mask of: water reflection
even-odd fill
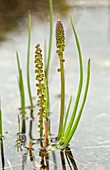
[[[4,170],[5,164],[4,153],[4,149],[3,140],[4,139],[0,140],[0,145],[1,157],[1,164],[2,170]]]
[[[24,170],[28,164],[32,166],[33,170],[35,167],[35,169],[39,167],[42,170],[42,169],[47,170],[51,169],[51,161],[55,170],[57,170],[59,167],[59,163],[58,165],[57,158],[59,157],[61,161],[60,160],[61,164],[63,170],[71,169],[78,170],[76,163],[70,148],[68,147],[59,151],[56,152],[58,153],[53,152],[49,152],[49,154],[47,150],[40,146],[44,146],[43,145],[43,140],[41,145],[40,144],[40,140],[38,139],[33,139],[33,134],[32,136],[33,129],[32,129],[34,121],[35,120],[31,117],[30,121],[29,122],[29,133],[26,132],[22,134],[23,133],[18,133],[17,142],[16,140],[17,151],[21,154],[22,154],[22,170]],[[21,121],[24,125],[24,118],[23,121],[21,116]],[[36,157],[36,149],[37,151],[38,157]],[[22,130],[23,124],[21,127],[21,132]],[[27,134],[29,134],[29,139],[27,135]],[[31,113],[30,116],[34,114],[32,113]],[[27,143],[27,138],[28,140],[28,146]],[[25,127],[26,125],[27,121],[26,123],[25,121]],[[25,130],[27,129],[26,127]],[[23,152],[23,154],[21,153]]]

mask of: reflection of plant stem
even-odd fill
[[[31,109],[33,109],[34,105],[33,107],[33,102],[32,97],[30,83],[30,45],[31,31],[31,17],[29,13],[28,16],[28,44],[27,57],[27,66],[26,64],[27,68],[27,80],[28,92],[29,96],[30,104]]]
[[[33,110],[31,110],[31,117],[29,130],[29,136],[32,141],[33,138],[32,133],[33,123],[34,119],[33,114]]]
[[[28,152],[26,152],[25,154],[24,152],[22,163],[22,170],[25,170],[25,165],[27,160],[27,156]]]
[[[2,170],[4,170],[5,164],[4,153],[3,140],[0,141],[1,154],[2,166]]]
[[[65,170],[66,170],[65,161],[64,153],[62,149],[60,152],[60,153],[62,165],[62,169]]]
[[[0,101],[0,140],[2,140],[2,116],[1,103],[1,99]]]
[[[54,169],[57,170],[57,162],[55,154],[55,152],[52,152],[53,161],[54,165]]]
[[[71,161],[72,166],[73,166],[74,170],[78,170],[77,166],[75,161],[72,152],[71,152],[71,149],[68,147],[65,149],[65,156],[66,156],[68,163],[69,164],[71,170],[72,168],[70,164]],[[70,162],[69,161],[70,161]]]

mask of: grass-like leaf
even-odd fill
[[[80,70],[80,78],[78,88],[76,99],[74,107],[71,118],[70,117],[70,121],[65,134],[64,139],[66,140],[67,137],[70,131],[74,121],[76,114],[79,102],[79,101],[81,94],[83,82],[83,68],[82,59],[82,55],[80,47],[80,45],[76,32],[73,24],[72,17],[70,17],[70,20],[71,24],[74,34],[76,42],[78,53],[79,58]]]
[[[64,146],[67,146],[71,139],[74,134],[75,130],[76,130],[80,120],[84,106],[86,101],[88,90],[90,79],[90,58],[88,61],[87,76],[86,81],[86,85],[84,95],[82,102],[81,107],[78,114],[73,126],[67,138],[67,139],[64,140]]]
[[[47,55],[47,42],[45,38],[44,43],[44,67],[46,71],[46,67]]]
[[[22,72],[20,65],[19,56],[17,52],[16,53],[17,63],[19,76],[18,81],[19,88],[20,94],[21,106],[22,114],[22,118],[24,118],[26,113],[25,110],[25,97],[24,86]]]
[[[52,39],[53,25],[53,9],[52,0],[49,0],[50,14],[50,30],[49,41],[48,54],[47,62],[46,67],[46,72],[47,78],[48,80],[49,67],[50,63],[50,59],[52,46]]]
[[[31,109],[33,109],[34,106],[33,103],[31,91],[30,80],[30,48],[31,34],[31,17],[29,12],[28,17],[28,42],[27,55],[27,63],[26,68],[27,76],[27,80],[28,92],[29,96],[30,104]]]

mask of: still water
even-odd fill
[[[110,126],[110,84],[110,12],[109,1],[94,1],[86,3],[80,0],[78,1],[70,1],[67,3],[66,1],[54,3],[54,27],[57,20],[60,18],[64,24],[66,35],[65,67],[66,77],[66,100],[68,104],[70,94],[73,94],[73,103],[76,93],[79,75],[79,71],[78,58],[73,35],[69,19],[70,13],[73,17],[74,24],[77,31],[80,42],[83,55],[84,71],[86,77],[87,60],[91,58],[91,81],[87,101],[80,124],[70,145],[78,170],[109,170],[110,168]],[[0,20],[1,25],[0,30],[0,96],[2,100],[3,120],[3,129],[5,138],[4,143],[4,154],[6,165],[6,167],[12,167],[12,169],[23,169],[22,165],[26,155],[25,150],[22,152],[25,154],[17,153],[15,146],[15,142],[17,135],[17,116],[19,113],[20,101],[17,80],[17,74],[16,51],[19,52],[21,64],[23,69],[24,77],[24,81],[26,72],[25,63],[26,65],[27,43],[27,14],[29,9],[30,9],[32,21],[31,38],[31,83],[33,95],[34,97],[36,94],[34,67],[34,48],[36,44],[40,42],[42,47],[44,46],[44,39],[49,39],[49,10],[47,0],[41,2],[43,3],[34,2],[30,4],[25,1],[21,3],[18,0],[16,6],[12,1],[10,6],[6,3],[2,2],[0,10],[1,15]],[[53,46],[50,70],[50,82],[51,104],[51,120],[55,120],[51,125],[53,134],[57,134],[56,128],[57,126],[58,120],[56,120],[56,114],[58,118],[59,108],[59,92],[60,85],[58,72],[56,71],[59,66],[58,59],[55,53],[56,49],[54,41]],[[61,169],[62,165],[60,159],[60,155],[59,151],[56,151],[57,158],[49,162],[51,169]],[[39,162],[34,162],[35,164],[31,164],[28,159],[28,162],[24,169],[34,169],[33,167],[37,167],[36,170],[40,168]],[[26,102],[29,103],[27,93],[27,86],[25,82],[26,96]],[[39,155],[36,148],[35,151],[35,160],[38,159]],[[32,135],[36,138],[36,133],[37,129],[36,124],[34,126],[35,131]],[[53,37],[55,37],[55,27],[53,33]],[[65,168],[69,169],[68,163]],[[0,159],[0,163],[4,163]]]

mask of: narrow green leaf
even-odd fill
[[[46,38],[44,41],[44,64],[45,70],[46,72],[46,68],[47,56],[47,47]]]
[[[76,31],[73,24],[72,17],[70,17],[70,20],[71,24],[74,34],[76,42],[78,52],[79,56],[80,71],[80,78],[78,88],[76,99],[74,107],[71,118],[70,117],[70,121],[65,134],[64,140],[66,140],[67,137],[70,131],[74,121],[76,114],[78,106],[81,93],[82,89],[83,81],[83,68],[82,59],[82,55],[80,47],[80,45],[77,35]]]
[[[24,119],[25,115],[25,98],[24,85],[23,80],[22,71],[20,67],[20,65],[19,56],[17,52],[16,53],[17,61],[18,71],[19,75],[18,82],[20,94],[21,106],[22,112],[22,116]]]
[[[86,101],[88,90],[90,79],[90,58],[88,61],[87,76],[86,81],[86,85],[83,99],[80,110],[79,111],[78,115],[72,128],[70,131],[68,136],[66,140],[65,138],[64,145],[65,146],[67,146],[75,132],[75,130],[76,130],[81,117],[84,106]]]
[[[46,67],[46,71],[47,79],[48,81],[48,76],[50,63],[50,59],[52,46],[52,39],[53,25],[53,9],[52,0],[49,0],[50,14],[50,30],[49,41],[48,54],[47,62]]]
[[[31,109],[33,109],[34,106],[33,103],[31,91],[30,80],[30,48],[31,34],[31,17],[29,12],[28,17],[28,42],[27,55],[27,63],[26,67],[27,75],[27,80],[28,92],[29,96],[30,104]]]

